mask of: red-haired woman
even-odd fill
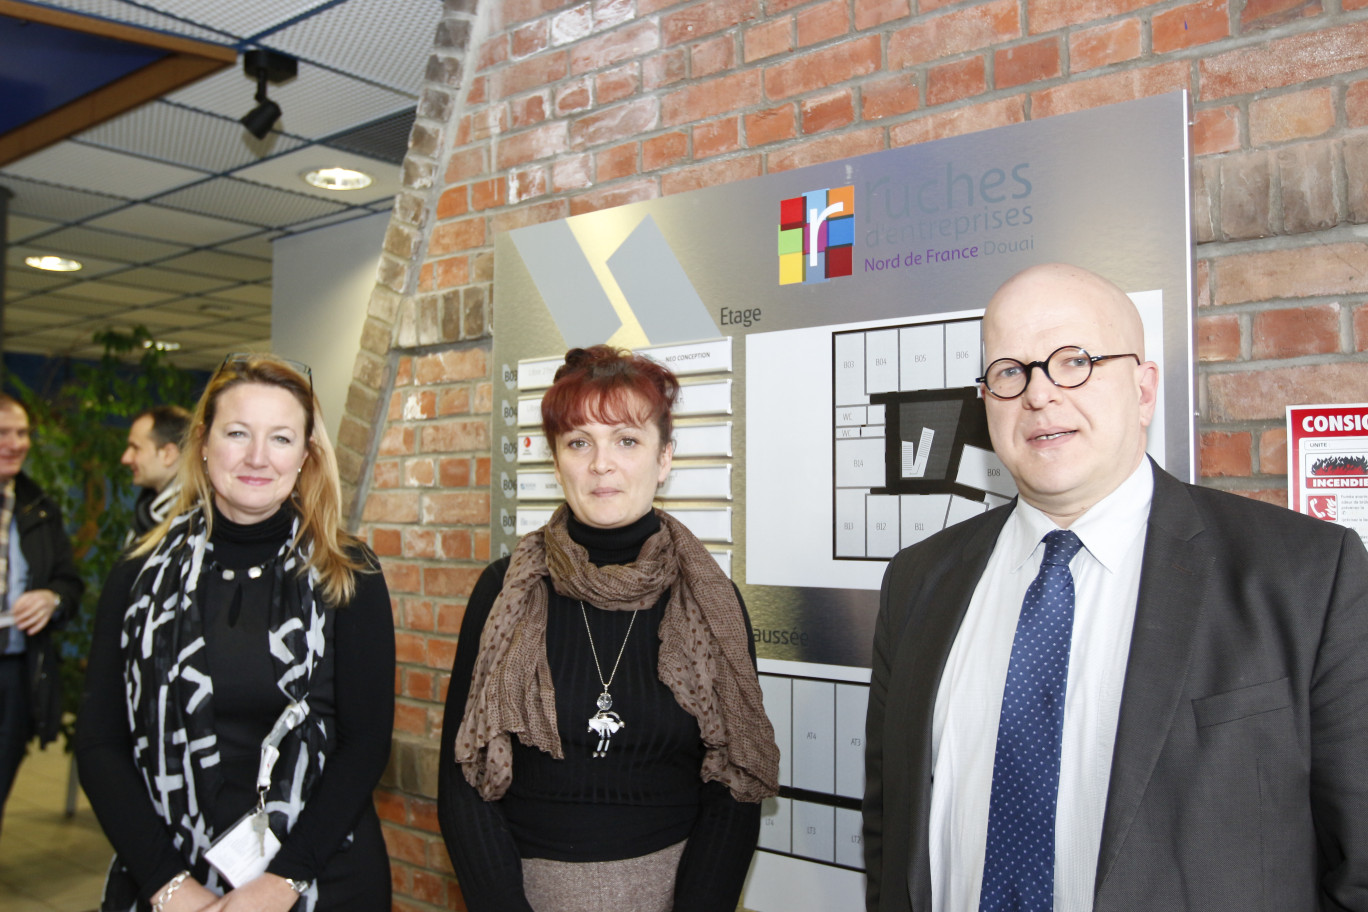
[[[489,565],[468,599],[448,694],[439,769],[439,820],[467,906],[474,912],[573,912],[606,909],[634,912],[735,909],[758,836],[760,801],[776,792],[778,750],[761,702],[748,619],[736,590],[695,536],[651,502],[672,466],[671,411],[679,385],[669,370],[643,357],[604,346],[571,350],[542,401],[543,423],[566,502],[543,528],[523,538],[512,556]]]

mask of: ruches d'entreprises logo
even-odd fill
[[[850,276],[853,271],[854,207],[854,186],[807,191],[801,196],[781,201],[778,233],[779,281],[780,285],[822,282],[832,278]]]

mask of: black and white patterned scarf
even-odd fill
[[[211,546],[201,507],[179,516],[145,563],[133,585],[122,628],[126,699],[135,760],[156,813],[165,821],[193,876],[218,894],[229,888],[202,856],[217,836],[206,816],[222,780],[213,710],[213,684],[208,671],[199,583]],[[299,518],[272,565],[275,576],[268,625],[269,648],[281,693],[307,710],[311,678],[324,654],[329,613],[315,591],[315,575],[298,572],[309,556],[289,547],[298,533]],[[297,819],[324,766],[328,724],[318,713],[311,713],[284,737],[266,801],[272,831],[283,841]],[[137,905],[137,887],[117,857],[111,867],[102,910],[133,910]],[[312,912],[317,900],[316,884],[302,895],[300,909]]]

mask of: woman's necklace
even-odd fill
[[[598,712],[590,718],[588,732],[599,734],[599,743],[591,756],[598,758],[605,757],[611,736],[620,729],[625,727],[625,723],[617,713],[609,711],[613,704],[610,688],[617,671],[638,612],[633,611],[618,655],[611,672],[605,682],[591,633],[584,603],[580,600],[581,611],[594,660],[597,674],[603,689],[597,699]]]

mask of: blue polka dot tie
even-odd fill
[[[1065,696],[1075,602],[1074,581],[1068,563],[1083,545],[1075,533],[1066,530],[1053,530],[1044,537],[1046,548],[1041,568],[1026,592],[1015,634],[1004,692],[995,754],[980,912],[1050,912],[1053,907],[1055,824]]]

